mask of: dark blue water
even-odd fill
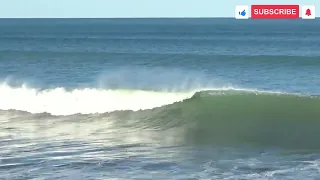
[[[228,90],[262,92],[276,92],[281,94],[320,95],[320,20],[244,20],[222,19],[0,19],[0,179],[111,179],[254,179],[311,179],[319,177],[319,154],[317,150],[311,152],[291,149],[289,153],[276,146],[251,147],[244,143],[236,146],[223,146],[184,144],[182,132],[189,131],[183,126],[159,131],[160,124],[165,123],[169,126],[187,117],[181,112],[162,111],[161,107],[189,98],[196,92],[206,90]],[[160,122],[149,109],[153,109],[163,115]],[[115,110],[147,110],[142,112],[114,112]],[[304,116],[319,119],[316,106],[314,114]],[[294,107],[299,106],[299,101],[292,101]],[[204,116],[194,116],[194,121]]]

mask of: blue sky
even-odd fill
[[[129,17],[234,17],[234,11],[235,5],[267,4],[288,4],[311,5],[316,5],[316,16],[320,17],[320,0],[241,0],[0,0],[0,18],[106,18]]]

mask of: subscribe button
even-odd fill
[[[254,19],[295,19],[299,18],[299,5],[252,5],[251,8],[251,18]]]

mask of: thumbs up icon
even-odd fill
[[[246,15],[246,11],[244,9],[241,13],[239,10],[239,15],[244,16]]]
[[[238,19],[249,19],[249,6],[247,5],[237,5],[235,8],[234,14],[235,12],[235,18]]]

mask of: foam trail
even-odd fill
[[[41,113],[46,112],[55,115],[68,115],[80,113],[82,114],[101,113],[110,112],[120,110],[131,110],[135,111],[139,110],[150,109],[173,103],[191,97],[193,93],[158,92],[138,90],[118,90],[96,89],[91,89],[87,88],[83,89],[75,89],[71,91],[68,91],[63,88],[58,88],[43,90],[38,90],[34,88],[29,88],[24,85],[20,87],[14,88],[4,83],[0,85],[0,109],[5,110],[9,110],[11,109],[25,111],[32,113]]]

